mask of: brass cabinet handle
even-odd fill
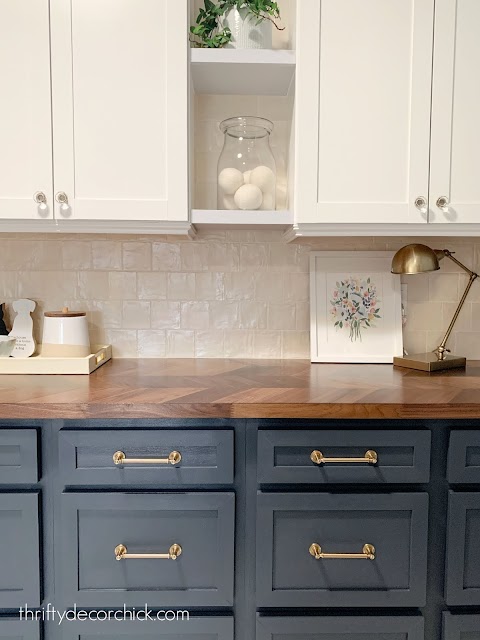
[[[349,553],[323,553],[320,545],[313,542],[309,548],[309,552],[316,560],[325,559],[362,559],[375,560],[375,547],[370,544],[366,544],[363,546],[362,553],[357,554]]]
[[[159,465],[164,464],[177,465],[181,462],[182,458],[181,454],[177,451],[172,451],[167,458],[127,458],[123,451],[116,451],[113,456],[113,460],[116,465],[135,464],[146,464]]]
[[[170,546],[168,553],[147,553],[143,554],[129,553],[127,547],[121,543],[115,547],[115,554],[116,560],[139,559],[157,559],[176,560],[182,553],[182,547],[175,543]]]
[[[373,464],[377,464],[378,460],[378,455],[375,451],[371,450],[366,451],[365,456],[360,458],[352,457],[324,457],[321,451],[313,450],[310,456],[311,461],[318,465],[322,464],[337,463],[351,463],[358,464],[362,463]]]

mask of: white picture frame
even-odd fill
[[[391,273],[391,263],[394,253],[382,251],[317,251],[310,254],[311,346],[311,362],[316,363],[392,363],[394,357],[403,355],[401,284],[400,277]]]

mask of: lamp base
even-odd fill
[[[425,353],[401,357],[394,357],[393,364],[395,366],[430,372],[438,371],[456,368],[466,368],[466,357],[458,357],[450,355],[446,355],[442,360],[438,359],[437,353]]]

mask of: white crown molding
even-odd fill
[[[357,237],[368,236],[387,237],[404,236],[427,237],[476,237],[480,236],[480,224],[378,224],[351,224],[299,223],[293,225],[290,229],[286,230],[283,237],[287,243],[301,237]]]
[[[188,222],[164,221],[118,221],[96,220],[70,220],[64,221],[46,220],[0,220],[0,233],[22,232],[27,233],[59,233],[106,234],[146,234],[187,236],[193,239],[196,234],[195,228]]]

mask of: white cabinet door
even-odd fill
[[[171,221],[188,220],[188,34],[187,0],[60,0],[51,0],[55,191],[68,195],[68,206],[56,205],[56,219],[126,221]]]
[[[480,223],[480,4],[479,0],[436,0],[432,124],[431,181],[430,188],[430,221],[434,223]],[[444,207],[437,206],[437,199],[445,197],[449,204]]]
[[[51,218],[53,214],[52,197],[52,151],[49,18],[49,0],[0,0],[0,219],[26,220]],[[38,206],[33,199],[36,192],[43,192],[47,200],[47,208]]]
[[[434,0],[301,0],[298,11],[297,66],[297,101],[295,206],[297,223],[426,223],[428,216],[427,207],[415,207],[416,197],[428,198],[429,144],[434,6]]]

